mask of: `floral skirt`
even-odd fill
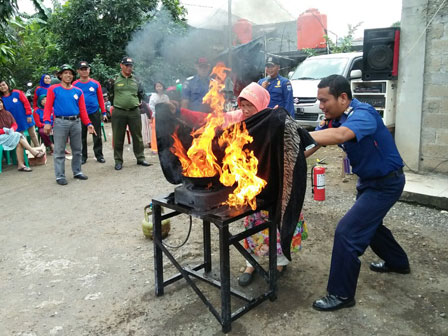
[[[268,229],[266,229],[244,239],[244,247],[248,252],[258,256],[264,256],[269,254],[269,233]],[[291,252],[295,252],[301,249],[302,241],[306,239],[308,235],[307,227],[301,212],[293,237],[291,244]],[[255,226],[263,223],[268,220],[268,211],[260,211],[248,216],[244,220],[244,225],[247,230]],[[280,242],[280,233],[277,228],[277,255],[283,255],[283,254]]]

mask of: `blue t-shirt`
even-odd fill
[[[340,145],[347,154],[354,173],[358,175],[361,179],[371,179],[385,176],[391,172],[403,167],[404,164],[391,134],[384,124],[382,119],[378,112],[370,105],[353,99],[347,111],[339,118],[339,122],[332,125],[321,125],[321,129],[343,126],[348,128],[355,133],[355,138]]]
[[[83,91],[87,113],[90,114],[97,112],[100,108],[99,100],[104,98],[103,97],[100,83],[90,78],[87,82],[83,82],[79,80],[77,80],[72,84],[79,88]],[[103,115],[105,112],[103,110]]]
[[[270,94],[270,102],[268,107],[273,108],[277,105],[282,107],[286,109],[293,118],[295,114],[294,109],[293,94],[292,85],[288,79],[278,75],[276,78],[268,79],[267,77],[259,80],[258,83],[260,85],[264,82],[268,80],[270,84],[265,88]]]
[[[202,100],[209,90],[209,76],[205,79],[200,77],[197,75],[189,79],[183,84],[182,89],[182,99],[187,99],[189,102],[188,109],[196,111],[209,112],[209,106],[202,103]]]
[[[13,116],[18,126],[17,132],[21,132],[26,130],[34,125],[34,119],[28,124],[27,118],[32,116],[31,107],[23,91],[13,89],[9,96],[3,96],[2,98],[4,105],[5,110],[9,111]]]

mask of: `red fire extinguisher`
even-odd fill
[[[314,196],[314,200],[317,201],[324,201],[325,199],[325,167],[316,165],[312,168],[311,174],[312,186],[312,192]]]

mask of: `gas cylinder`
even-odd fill
[[[144,207],[144,218],[142,221],[142,230],[144,235],[148,238],[153,239],[153,233],[152,212],[152,204],[150,204]],[[166,238],[167,237],[170,230],[170,221],[171,220],[167,219],[162,221],[162,239]],[[163,212],[163,207],[162,209],[162,214]]]
[[[312,174],[312,192],[314,196],[314,200],[319,201],[324,201],[325,199],[325,169],[323,166],[319,166],[315,165],[312,169],[311,176]]]

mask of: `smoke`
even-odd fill
[[[194,65],[199,57],[206,57],[209,59],[214,59],[218,53],[226,47],[224,44],[223,31],[206,31],[188,26],[182,23],[174,22],[169,12],[162,10],[148,24],[134,34],[126,49],[128,55],[133,58],[137,65],[135,70],[136,74],[144,84],[147,91],[153,91],[153,84],[158,81],[162,82],[167,86],[173,85],[178,78],[182,82],[188,77],[196,74]]]

